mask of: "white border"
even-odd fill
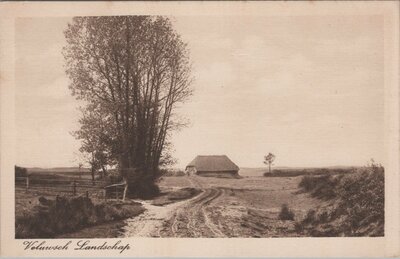
[[[399,187],[400,183],[399,174],[399,34],[399,1],[388,1],[322,2],[309,1],[305,2],[73,2],[58,2],[0,3],[0,96],[1,134],[0,140],[1,150],[0,156],[1,170],[1,215],[0,221],[1,231],[1,256],[78,256],[82,257],[105,256],[174,257],[180,256],[193,257],[211,256],[216,257],[257,257],[261,256],[286,257],[344,256],[349,257],[385,257],[399,256],[400,233],[399,228]],[[255,239],[249,238],[213,239],[139,238],[123,239],[131,244],[132,249],[125,253],[97,251],[84,252],[71,250],[64,252],[22,251],[22,240],[14,240],[14,184],[13,176],[15,160],[14,111],[14,23],[15,17],[40,17],[98,15],[128,15],[131,14],[196,15],[259,15],[280,16],[303,15],[384,15],[385,49],[385,141],[387,154],[385,183],[386,205],[385,237],[375,238],[279,238]],[[62,240],[47,240],[48,244],[61,244]],[[103,239],[98,239],[98,244]]]

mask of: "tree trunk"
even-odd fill
[[[95,171],[93,167],[91,169],[92,185],[95,185]]]
[[[105,177],[107,173],[107,172],[103,164],[101,165],[102,169],[102,173],[101,178],[104,179],[105,179]]]

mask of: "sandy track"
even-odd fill
[[[161,207],[152,205],[146,202],[142,202],[147,211],[141,215],[126,221],[125,236],[142,237],[200,237],[204,238],[221,237],[266,237],[297,236],[294,221],[280,220],[278,216],[282,205],[287,203],[294,211],[297,218],[303,218],[308,210],[319,206],[319,202],[305,194],[297,193],[298,178],[247,178],[235,180],[189,176],[190,177],[167,178],[164,183],[167,188],[180,188],[191,187],[201,189],[201,193],[191,199],[174,203]]]
[[[177,210],[169,220],[164,225],[164,229],[160,232],[161,236],[170,237],[223,237],[225,236],[218,227],[208,215],[207,208],[211,202],[219,197],[223,191],[215,188],[204,189],[204,191],[200,195]]]
[[[219,222],[217,225],[211,217],[208,210],[212,202],[224,194],[224,190],[219,188],[212,188],[206,187],[204,183],[195,176],[187,178],[191,186],[201,189],[202,193],[191,199],[167,205],[162,207],[152,205],[147,202],[141,202],[146,209],[146,212],[134,218],[126,220],[126,225],[124,229],[124,237],[130,237],[134,236],[137,237],[226,237],[219,228]]]

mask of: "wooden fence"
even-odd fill
[[[17,192],[34,193],[40,195],[50,196],[63,195],[72,195],[70,196],[83,195],[90,197],[100,199],[124,199],[126,191],[126,184],[122,183],[109,185],[104,181],[98,180],[93,181],[90,179],[83,179],[75,178],[77,179],[67,178],[63,179],[42,177],[38,176],[36,177],[27,176],[23,177],[15,177],[15,186]]]

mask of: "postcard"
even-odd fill
[[[391,257],[400,255],[399,206],[399,1],[357,1],[173,2],[36,2],[0,4],[1,164],[1,256],[148,257]]]

